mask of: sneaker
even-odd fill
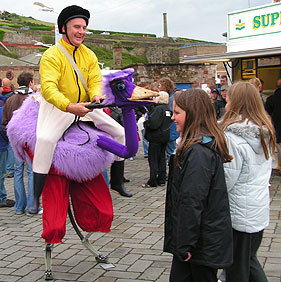
[[[29,212],[27,210],[26,215],[29,216],[38,215],[39,213],[39,215],[43,214],[43,209],[39,209],[37,213]]]
[[[8,173],[6,173],[5,178],[13,178],[14,176],[14,174],[10,172]]]
[[[10,199],[6,199],[6,200],[0,203],[0,208],[3,207],[13,207],[15,203],[15,201]]]
[[[21,212],[15,211],[15,214],[18,215],[23,215],[24,213],[25,212]]]

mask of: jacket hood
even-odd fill
[[[236,135],[242,137],[251,147],[254,151],[254,152],[258,154],[262,154],[264,153],[261,145],[260,135],[261,137],[261,132],[259,126],[251,121],[247,119],[241,123],[236,123],[232,124],[227,127],[226,132],[231,132]],[[263,125],[263,130],[265,138],[269,138],[269,134],[268,129],[264,126]]]
[[[34,91],[30,88],[26,86],[19,86],[18,90],[17,88],[17,93],[25,95],[26,94],[34,93],[32,92]]]

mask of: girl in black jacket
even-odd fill
[[[170,281],[175,282],[210,282],[217,282],[217,269],[229,266],[232,262],[232,233],[228,199],[223,167],[223,162],[229,162],[233,158],[229,155],[223,132],[217,125],[215,111],[209,97],[202,89],[177,92],[174,99],[172,118],[177,126],[177,131],[181,133],[181,141],[177,149],[170,171],[166,199],[165,226],[164,251],[174,254],[170,276]]]

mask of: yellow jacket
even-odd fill
[[[71,103],[83,102],[88,101],[92,101],[94,96],[101,96],[102,78],[96,55],[88,48],[82,44],[74,51],[77,48],[67,43],[62,39],[58,41],[65,48],[75,61],[86,81],[88,87],[89,97],[87,94],[80,80],[76,75],[74,70],[71,64],[66,57],[57,46],[53,46],[46,50],[41,58],[39,71],[41,83],[41,92],[46,101],[52,104],[61,110],[66,112],[66,107]]]

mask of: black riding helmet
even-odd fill
[[[85,19],[86,23],[87,26],[89,21],[90,16],[90,12],[87,10],[82,8],[82,7],[76,5],[72,5],[63,9],[59,15],[57,21],[58,26],[60,35],[61,34],[63,34],[62,28],[64,25],[66,30],[66,23],[70,20],[76,18],[81,18]]]

